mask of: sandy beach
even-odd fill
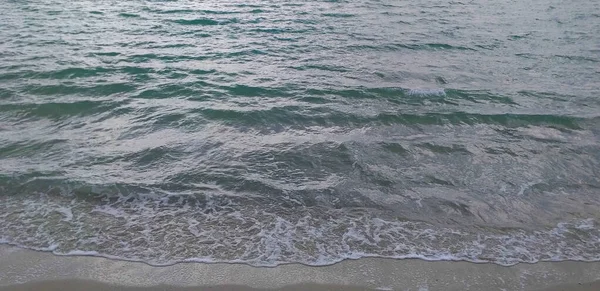
[[[443,261],[431,262],[420,260],[399,260],[372,258],[345,261],[330,266],[318,267],[291,264],[272,268],[259,268],[241,264],[218,264],[184,263],[163,267],[156,267],[141,263],[82,256],[62,256],[5,246],[0,246],[0,291],[32,290],[86,290],[90,291],[111,290],[245,290],[456,290],[543,290],[547,291],[570,290],[600,290],[600,262],[546,262],[535,264],[523,264],[507,267],[491,264],[477,264],[465,262],[451,262]]]

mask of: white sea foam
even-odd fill
[[[116,208],[108,205],[100,205],[102,206],[97,206],[91,211],[95,212],[99,212],[102,213],[116,217],[126,217],[126,214],[122,211],[124,210]]]
[[[517,229],[496,231],[492,228],[478,229],[442,227],[422,222],[388,219],[373,210],[353,210],[316,207],[287,209],[268,205],[247,203],[243,207],[233,202],[221,202],[209,195],[200,205],[179,205],[185,199],[172,199],[173,205],[164,200],[145,198],[117,200],[111,204],[93,205],[86,202],[72,205],[55,200],[51,201],[3,200],[3,210],[27,208],[27,212],[15,212],[20,218],[5,221],[0,227],[1,243],[50,252],[60,255],[85,255],[144,262],[154,265],[168,265],[180,262],[219,262],[244,263],[259,266],[273,266],[289,263],[300,263],[308,265],[329,265],[343,260],[367,257],[383,257],[387,258],[487,262],[505,265],[527,262],[571,260],[594,261],[600,260],[600,233],[595,219],[559,223],[552,228],[529,231]],[[54,212],[62,213],[66,218],[55,224],[44,224],[44,218]],[[71,236],[82,238],[74,244],[70,240]],[[184,252],[179,246],[185,245]]]
[[[59,207],[55,209],[55,211],[60,213],[64,215],[66,217],[62,220],[66,221],[70,221],[73,219],[73,215],[71,209],[63,206],[64,207]]]

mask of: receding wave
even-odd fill
[[[181,262],[237,262],[260,266],[271,266],[293,262],[311,265],[327,265],[343,260],[370,256],[396,258],[418,258],[428,260],[461,260],[509,265],[521,262],[533,263],[538,261],[575,260],[591,261],[600,259],[600,232],[595,221],[590,219],[558,224],[554,227],[533,231],[516,228],[476,228],[466,229],[436,226],[429,223],[390,218],[376,209],[354,208],[331,209],[319,206],[306,207],[294,205],[294,201],[275,203],[268,200],[209,195],[171,195],[143,191],[131,192],[116,185],[111,189],[96,189],[92,186],[76,188],[51,188],[45,193],[1,197],[3,218],[0,242],[65,255],[93,255],[146,262],[155,265],[166,265]]]

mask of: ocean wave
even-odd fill
[[[409,0],[391,5],[370,1],[308,1],[276,4],[206,1],[147,1],[142,4],[134,1],[95,1],[93,7],[79,1],[27,1],[4,1],[0,37],[0,234],[3,243],[68,255],[89,255],[141,261],[159,265],[188,261],[244,263],[263,266],[291,263],[319,265],[363,257],[416,258],[431,260],[463,260],[501,264],[561,260],[598,260],[600,165],[597,49],[598,37],[592,0],[553,9],[523,1],[429,5]]]

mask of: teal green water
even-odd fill
[[[322,265],[359,257],[420,258],[430,260],[463,260],[503,264],[563,260],[600,261],[600,1],[408,1],[374,0],[340,1],[290,0],[128,1],[0,0],[0,243],[68,255],[95,255],[162,265],[185,261],[246,263],[263,266],[291,263]]]

